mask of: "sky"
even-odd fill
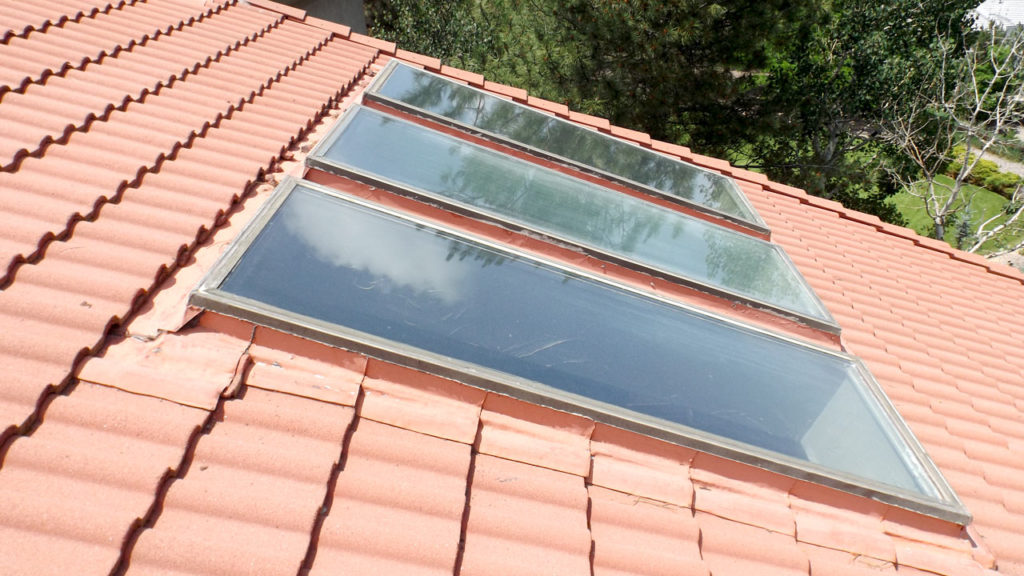
[[[1024,23],[1024,0],[986,0],[978,7],[979,19],[982,22],[994,21],[998,24],[1009,25]]]

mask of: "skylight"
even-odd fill
[[[849,356],[799,343],[532,256],[392,211],[315,184],[287,180],[193,298],[194,303],[380,357],[448,375],[482,386],[700,448],[962,522],[966,517],[958,501],[859,362]]]
[[[310,157],[309,162],[325,169],[415,194],[569,243],[711,292],[814,321],[809,323],[827,330],[836,330],[831,316],[779,247],[767,241],[559,172],[370,108],[354,107]]]
[[[369,97],[469,128],[476,132],[516,144],[537,154],[568,162],[616,180],[746,224],[755,229],[765,230],[764,223],[731,178],[686,163],[528,107],[393,60],[390,66],[368,92]]]

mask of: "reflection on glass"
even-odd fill
[[[368,108],[355,109],[338,137],[323,154],[334,164],[406,187],[432,194],[564,240],[643,264],[648,267],[802,315],[828,321],[829,317],[822,304],[774,244],[557,172]]]
[[[917,469],[911,453],[865,390],[860,373],[849,360],[736,326],[641,295],[457,237],[299,186],[281,205],[220,287],[226,292],[427,351],[538,382],[551,387],[919,493],[934,494],[934,489]]]
[[[686,200],[751,223],[761,223],[751,206],[741,199],[742,193],[730,178],[693,166],[541,112],[406,65],[397,64],[378,90],[381,95],[402,103],[575,162]]]

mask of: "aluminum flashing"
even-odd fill
[[[649,426],[774,463],[794,474],[836,479],[886,498],[886,493],[911,506],[964,521],[963,508],[858,363],[843,355],[800,344],[550,263],[388,211],[312,183],[288,181],[205,283],[194,303],[246,316],[264,311],[284,322],[274,325],[293,332],[295,325],[322,325],[326,335],[348,336],[404,357],[426,359],[466,375],[480,376],[516,394],[519,389],[581,412]]]
[[[369,108],[353,107],[309,157],[309,164],[420,198],[563,242],[611,260],[661,276],[666,276],[697,289],[786,315],[833,333],[839,330],[826,309],[778,246],[754,237],[516,158]]]
[[[663,155],[539,110],[401,63],[394,60],[368,90],[366,96],[400,108],[428,116],[560,162],[568,163],[655,195],[669,198],[684,204],[734,221],[766,233],[764,222],[731,178]]]

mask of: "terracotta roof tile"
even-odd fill
[[[808,482],[798,482],[790,495],[790,504],[796,520],[796,537],[798,541],[821,547],[839,550],[855,555],[869,557],[889,563],[896,562],[895,546],[891,537],[884,532],[882,518],[887,509],[884,504],[846,494]]]
[[[339,474],[329,512],[319,535],[319,546],[310,575],[346,573],[401,574],[452,574],[456,561],[466,499],[466,484],[470,466],[470,446],[366,420],[360,419],[349,443],[344,468]]]
[[[699,547],[700,529],[689,508],[674,506],[591,485],[588,491],[591,504],[590,524],[594,542],[593,574],[606,575],[709,575],[708,569],[702,560]]]
[[[0,59],[19,63],[16,68],[5,67],[0,74],[0,93],[10,89],[18,89],[30,82],[37,82],[53,74],[61,74],[70,68],[76,68],[116,54],[123,49],[169,31],[174,26],[200,16],[204,11],[193,2],[169,2],[159,3],[141,2],[47,29],[45,34],[32,33],[25,36],[12,38],[9,42],[0,45]]]
[[[943,574],[953,574],[967,576],[983,574],[986,570],[969,556],[964,554],[936,548],[911,541],[897,540],[897,560],[900,566],[908,566],[920,569],[930,573]]]
[[[483,454],[488,454],[585,477],[590,474],[590,437],[594,427],[593,421],[582,417],[552,410],[497,394],[488,394],[483,404],[478,450]]]
[[[271,0],[246,0],[251,4],[260,8],[284,14],[300,21],[306,17],[306,11],[292,6]]]
[[[590,570],[591,537],[587,525],[587,491],[582,478],[577,476],[481,454],[474,459],[466,539],[460,574],[467,576],[479,575],[498,576],[524,574],[542,565],[547,572],[558,574],[587,574]]]
[[[326,402],[355,407],[367,361],[363,356],[277,332],[258,326],[253,339],[253,345],[248,352],[254,364],[246,378],[247,386],[292,394]]]
[[[450,67],[446,65],[442,65],[440,72],[445,75],[474,86],[481,87],[484,85],[484,78],[482,75]]]
[[[562,117],[567,117],[569,113],[568,107],[564,104],[555,102],[531,96],[527,97],[527,104],[534,107]]]
[[[525,90],[518,88],[485,80],[483,87],[487,90],[491,92],[524,102],[528,99],[528,95]]]
[[[801,543],[799,548],[808,556],[811,574],[827,574],[831,576],[856,576],[895,575],[897,571],[896,565],[892,562],[842,551]]]
[[[796,480],[747,465],[738,463],[705,453],[697,453],[690,465],[690,475],[694,488],[694,509],[721,517],[793,536],[796,528],[793,512],[790,508],[788,495]]]
[[[485,395],[483,391],[448,380],[413,370],[370,359],[363,384],[364,398],[361,412],[365,417],[418,432],[472,445],[476,437],[480,421],[480,414]]]
[[[804,576],[809,573],[809,562],[807,556],[792,537],[741,523],[731,521],[697,510],[695,517],[701,528],[702,557],[714,576],[740,576],[754,574],[770,576],[777,575]]]
[[[439,59],[425,56],[404,50],[398,49],[395,54],[396,57],[404,61],[412,63],[432,71],[439,71],[441,68],[441,62]],[[494,83],[487,83],[492,85],[487,88],[493,90]]]
[[[302,22],[318,28],[329,30],[343,38],[348,38],[352,32],[351,27],[335,22],[306,15]]]
[[[7,41],[10,35],[23,35],[33,30],[41,30],[49,26],[54,26],[109,10],[114,7],[124,4],[124,0],[117,1],[101,0],[42,0],[29,4],[22,4],[12,0],[5,0],[0,5],[5,8],[0,13],[0,41]]]
[[[238,399],[224,402],[223,414],[197,445],[186,475],[172,483],[161,505],[160,515],[140,535],[132,551],[128,573],[151,574],[181,572],[196,574],[239,573],[257,568],[258,573],[269,574],[297,571],[306,555],[310,535],[325,498],[332,468],[340,459],[343,439],[353,413],[351,408],[250,388]]]
[[[125,542],[137,522],[148,514],[163,478],[180,466],[188,439],[205,422],[206,412],[99,386],[80,384],[67,396],[58,397],[47,407],[46,423],[29,436],[16,439],[6,453],[0,473],[0,551],[8,574],[110,573],[117,564]]]
[[[367,36],[353,32],[349,35],[349,39],[356,43],[378,50],[385,54],[394,54],[397,48],[396,44]]]
[[[609,121],[605,119],[577,112],[570,110],[568,117],[572,121],[601,130],[608,131],[611,126]]]
[[[107,573],[116,568],[171,573],[189,561],[198,572],[226,572],[243,559],[266,558],[266,569],[411,573],[521,573],[542,565],[566,573],[629,573],[878,573],[977,573],[996,559],[1002,574],[1024,574],[1021,457],[1024,453],[1024,356],[1019,355],[1021,275],[729,165],[545,102],[532,101],[557,113],[733,176],[843,327],[843,346],[862,357],[976,517],[972,532],[980,549],[947,524],[916,523],[887,513],[881,524],[873,502],[790,480],[618,430],[284,335],[250,326],[207,313],[185,327],[187,292],[269,192],[252,187],[336,102],[349,103],[396,48],[275,3],[83,0],[0,2],[0,148],[0,209],[5,215],[0,231],[0,446],[0,497],[18,498],[14,508],[0,506],[0,546],[14,542],[17,573]],[[192,466],[183,480],[160,482],[191,450],[190,436],[203,421],[209,425],[194,454],[228,458],[220,476]],[[205,407],[222,404],[225,421],[215,422],[205,411],[83,382],[56,396],[80,374]],[[398,55],[512,98],[529,99],[528,94],[405,52]],[[337,438],[358,405],[359,426],[346,444]],[[288,450],[284,446],[324,445],[317,434],[330,429],[332,449]],[[142,517],[152,525],[138,540],[131,563],[125,558]],[[253,552],[247,546],[278,534],[283,545]],[[294,416],[280,420],[261,406],[286,406]],[[24,525],[48,513],[59,519],[41,529]],[[246,393],[233,401],[219,398],[246,380]],[[303,499],[273,496],[293,484]],[[266,506],[245,508],[241,495],[251,494]],[[110,345],[106,355],[81,364],[82,357]],[[335,484],[333,508],[317,512]],[[136,473],[114,477],[121,462]],[[80,400],[103,397],[103,410]],[[81,429],[102,448],[82,444]],[[101,415],[80,426],[75,415]],[[101,432],[107,418],[121,431]],[[92,500],[71,498],[92,488]]]
[[[649,134],[616,126],[611,126],[610,133],[615,136],[643,145],[651,145],[652,140]]]
[[[689,465],[695,454],[693,450],[673,445],[601,424],[596,424],[591,440],[592,466],[590,482],[594,485],[682,507],[691,507],[693,502],[693,486],[689,478]]]
[[[223,334],[224,322],[212,327],[201,326],[175,334],[166,334],[150,342],[131,339],[116,341],[99,357],[95,357],[86,362],[79,373],[82,380],[105,385],[140,394],[157,397],[208,410],[215,408],[222,393],[239,380],[246,361],[244,357],[251,340],[251,331],[246,335],[244,326],[234,334]]]

